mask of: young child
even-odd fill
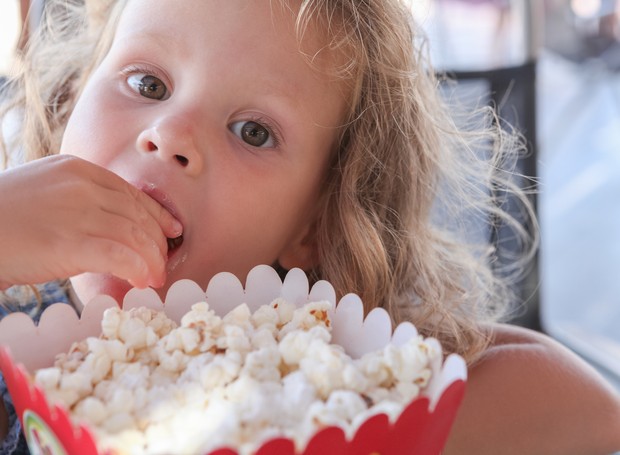
[[[547,337],[522,329],[494,323],[507,305],[508,286],[491,273],[489,246],[467,245],[454,230],[464,210],[482,218],[510,220],[486,188],[511,188],[496,169],[505,155],[518,149],[512,135],[494,129],[460,132],[453,126],[423,52],[416,46],[420,33],[400,0],[363,1],[359,0],[91,0],[83,7],[61,0],[48,2],[48,23],[25,57],[24,66],[8,89],[4,114],[21,115],[20,128],[4,149],[21,152],[27,162],[0,173],[0,280],[5,288],[70,278],[66,300],[78,309],[99,292],[121,299],[131,286],[152,286],[164,295],[171,282],[187,277],[204,286],[219,271],[233,271],[241,281],[256,264],[271,264],[283,271],[299,266],[314,279],[328,279],[340,294],[356,292],[368,307],[385,306],[397,322],[409,318],[425,336],[437,336],[446,351],[460,353],[470,364],[467,393],[444,453],[449,454],[606,454],[620,449],[620,398],[588,365]],[[5,407],[0,406],[1,453],[19,453],[19,426],[5,392]],[[5,293],[5,309],[17,300],[37,314],[49,301],[58,300],[59,286],[47,285],[36,300],[26,300],[20,286]],[[477,152],[486,143],[494,144],[484,161]]]

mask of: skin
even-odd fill
[[[495,325],[489,328],[493,343],[478,363],[469,368],[466,392],[445,449],[445,454],[474,455],[496,454],[509,455],[608,455],[620,450],[620,395],[592,367],[568,349],[541,333],[510,325]]]
[[[322,179],[346,104],[346,89],[331,81],[320,68],[330,69],[330,55],[316,52],[322,47],[318,32],[309,28],[306,54],[317,55],[313,71],[300,55],[291,20],[267,0],[212,2],[201,0],[132,0],[122,18],[112,49],[89,79],[66,129],[60,156],[43,159],[1,175],[0,193],[13,195],[2,200],[2,210],[10,214],[11,226],[0,226],[0,248],[12,263],[0,265],[0,276],[6,284],[34,282],[69,276],[81,300],[86,303],[94,295],[105,291],[120,300],[131,285],[158,287],[163,296],[169,284],[184,276],[205,285],[213,274],[226,269],[243,279],[251,267],[262,262],[307,268],[314,264],[313,222]],[[466,395],[446,448],[445,454],[606,454],[620,448],[620,406],[616,393],[587,365],[548,337],[508,326],[489,327],[493,342],[480,361],[470,368]],[[265,125],[279,140],[261,148],[247,143],[238,132],[249,120]],[[162,82],[147,80],[156,93],[167,87],[165,99],[151,99],[136,89],[145,76],[156,76]],[[165,238],[177,236],[182,228],[184,242],[168,259]],[[0,404],[0,435],[6,434],[6,413]]]
[[[23,51],[27,43],[29,36],[29,24],[28,15],[30,8],[30,0],[20,0],[19,5],[21,23],[21,27],[19,39],[17,43],[17,48],[19,51]]]

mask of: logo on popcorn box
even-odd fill
[[[58,440],[55,434],[38,414],[28,408],[24,413],[23,418],[23,429],[31,455],[68,455],[62,445]]]

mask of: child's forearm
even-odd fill
[[[8,415],[6,409],[2,400],[0,398],[0,442],[4,440],[7,434],[8,430]]]

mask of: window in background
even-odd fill
[[[597,366],[620,388],[620,239],[620,96],[620,0],[547,0],[546,51],[540,70],[539,100],[542,114],[540,120],[542,160],[541,177],[544,189],[540,197],[542,240],[541,260],[542,282],[542,319],[549,332]]]
[[[20,31],[20,23],[19,2],[15,0],[4,0],[0,2],[0,76],[5,75],[10,71]]]

